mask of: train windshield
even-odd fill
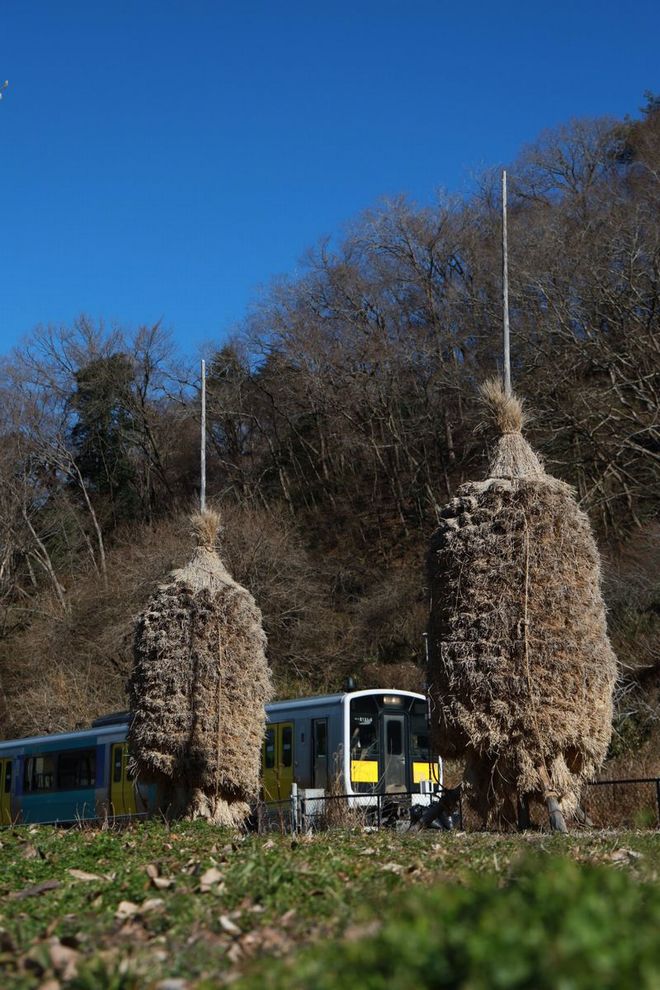
[[[413,704],[411,710],[410,723],[411,721],[411,758],[414,760],[429,760],[429,734],[427,722],[426,707],[426,702],[417,700]]]
[[[368,696],[351,700],[351,722],[350,727],[351,733],[350,748],[352,761],[378,761],[380,753],[379,708],[376,698]]]
[[[355,697],[350,700],[350,776],[353,790],[360,792],[399,792],[418,788],[420,780],[430,778],[429,734],[425,700],[406,695],[385,693]]]

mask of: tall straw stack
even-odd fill
[[[198,545],[189,564],[171,574],[169,582],[160,587],[136,622],[134,642],[134,665],[129,684],[132,719],[128,741],[140,779],[158,784],[159,806],[173,815],[207,818],[219,824],[239,825],[249,812],[249,803],[258,793],[261,749],[265,726],[265,704],[271,693],[270,673],[265,656],[266,641],[261,614],[250,593],[231,578],[216,550],[220,518],[211,511],[192,517]]]
[[[429,628],[429,661],[435,749],[444,757],[464,757],[466,797],[485,822],[506,826],[515,825],[520,807],[538,802],[561,813],[550,822],[563,826],[562,816],[577,811],[582,786],[603,762],[611,735],[612,697],[618,667],[607,636],[605,610],[600,589],[600,559],[587,516],[578,507],[569,486],[548,475],[522,434],[523,413],[520,401],[506,394],[497,380],[486,383],[481,392],[499,433],[485,481],[461,485],[455,498],[441,511],[441,523],[431,540],[428,561],[431,601]]]

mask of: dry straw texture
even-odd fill
[[[616,660],[607,637],[605,611],[600,590],[600,559],[587,516],[578,508],[570,487],[546,474],[537,456],[520,433],[523,412],[519,401],[505,396],[499,383],[487,383],[485,401],[500,432],[485,482],[464,484],[441,513],[441,523],[431,541],[428,561],[431,597],[429,644],[435,747],[443,756],[464,758],[467,797],[484,821],[503,826],[515,824],[517,797],[526,796],[533,804],[555,795],[565,814],[576,810],[582,785],[603,762],[610,739]]]
[[[222,824],[239,824],[249,811],[248,803],[258,795],[261,747],[265,724],[265,704],[272,688],[265,654],[266,642],[261,614],[249,592],[232,579],[215,550],[219,519],[213,512],[192,518],[198,544],[190,563],[171,574],[169,582],[160,587],[136,622],[134,645],[134,667],[128,687],[133,716],[129,740],[140,778],[158,784],[160,804],[174,815],[208,818]]]

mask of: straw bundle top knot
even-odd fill
[[[501,434],[511,434],[520,433],[527,419],[522,402],[516,395],[507,395],[501,381],[497,376],[485,381],[480,388],[481,399],[489,414]]]
[[[216,550],[217,546],[221,523],[221,516],[215,511],[211,510],[207,510],[203,512],[196,513],[191,517],[191,521],[198,549]]]
[[[522,401],[514,395],[507,395],[499,378],[493,378],[485,381],[480,388],[480,395],[490,417],[496,426],[500,434],[489,462],[488,477],[493,478],[519,479],[523,478],[536,479],[548,479],[541,462],[521,432],[526,419]]]

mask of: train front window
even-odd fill
[[[351,734],[350,745],[351,761],[378,760],[379,754],[379,709],[375,698],[367,696],[360,698],[353,699],[350,704],[350,726]]]
[[[413,760],[422,760],[427,761],[429,758],[429,740],[428,727],[426,713],[426,703],[422,701],[414,701],[411,712],[411,756]]]

